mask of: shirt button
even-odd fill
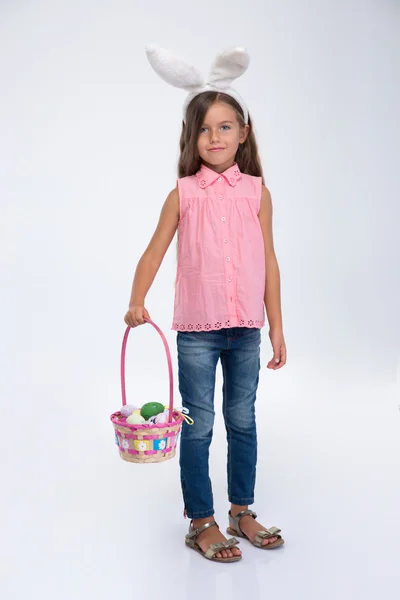
[[[226,220],[226,218],[224,217],[222,217],[222,221],[225,222]]]
[[[231,282],[232,280],[232,279],[230,276],[228,279],[228,282]]]
[[[218,179],[219,182],[223,180],[222,179],[220,176]]]
[[[224,239],[224,243],[228,243],[228,240],[226,239]]]
[[[222,200],[223,200],[223,196],[220,196],[219,199]]]
[[[231,260],[230,257],[228,257],[225,259],[229,262]]]

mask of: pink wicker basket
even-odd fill
[[[166,338],[158,326],[150,320],[145,320],[154,327],[161,336],[166,351],[169,374],[169,417],[167,423],[157,424],[144,424],[138,425],[128,424],[120,412],[113,413],[110,418],[114,427],[116,444],[118,445],[120,456],[125,461],[137,463],[152,463],[165,461],[175,456],[178,437],[180,432],[184,416],[173,408],[173,398],[174,392],[172,362],[169,348]],[[130,327],[125,330],[122,346],[121,357],[121,380],[122,406],[126,405],[125,361],[126,349]]]

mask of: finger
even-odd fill
[[[285,365],[287,361],[287,350],[285,346],[282,351],[282,360]]]
[[[285,346],[282,346],[280,353],[280,361],[278,365],[277,364],[277,368],[282,368],[286,363],[286,350]]]
[[[274,348],[274,352],[273,361],[276,365],[280,363],[281,357],[281,349],[279,348],[275,349]]]
[[[282,364],[280,360],[277,364],[275,358],[274,358],[268,363],[267,367],[273,370],[276,370],[280,368],[281,368]]]
[[[279,364],[280,360],[279,361],[279,356],[277,356],[274,354],[273,358],[270,360],[268,364],[269,368],[276,368],[277,364]]]
[[[143,324],[143,314],[141,310],[137,310],[132,314],[132,318],[136,326]]]
[[[286,361],[286,359],[282,358],[281,359],[280,364],[276,365],[275,369],[281,369],[284,365],[285,367]]]

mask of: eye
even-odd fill
[[[230,126],[226,125],[223,125],[222,128],[223,129],[227,130],[231,129]]]
[[[205,127],[201,127],[200,132],[201,133],[202,133],[208,129]]]

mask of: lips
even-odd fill
[[[216,152],[224,150],[224,148],[213,148],[208,151],[212,152]]]

